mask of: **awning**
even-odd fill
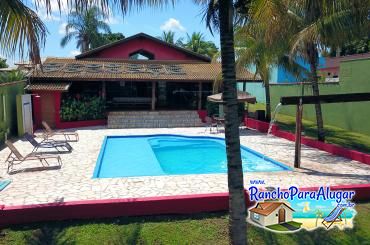
[[[26,86],[25,89],[31,91],[41,91],[39,90],[48,91],[59,91],[64,92],[68,91],[71,84],[72,83],[33,83]]]
[[[252,103],[252,104],[256,103],[256,97],[250,95],[250,94],[246,92],[238,91],[237,94],[237,98],[239,102],[245,102]],[[218,93],[213,95],[207,96],[207,100],[212,102],[219,103],[224,103],[222,93]]]

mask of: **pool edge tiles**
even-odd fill
[[[193,136],[170,134],[153,134],[149,135],[137,135],[115,136],[106,136],[103,141],[97,161],[94,170],[92,178],[114,178],[139,177],[162,176],[176,176],[191,175],[214,174],[227,174],[224,170],[225,166],[222,166],[220,161],[220,169],[213,170],[205,164],[200,171],[192,171],[193,163],[188,161],[189,171],[176,171],[168,172],[163,166],[161,161],[152,145],[151,140],[158,138],[157,140],[179,140],[180,144],[182,139],[188,139],[188,141],[194,140],[194,144],[198,144],[203,140],[216,142],[221,145],[225,146],[225,139],[220,137],[204,136]],[[243,165],[245,159],[251,159],[248,164],[258,166],[254,169],[253,166],[242,166],[245,172],[274,172],[291,171],[292,169],[288,166],[264,155],[241,144],[242,155],[246,154],[250,156],[243,160]],[[262,160],[261,165],[254,165],[257,160]],[[127,150],[124,154],[120,154],[123,148]],[[222,161],[223,165],[225,165],[225,161]],[[198,154],[195,150],[194,154]],[[121,163],[129,163],[124,165]],[[199,143],[195,140],[200,140]],[[183,149],[181,145],[179,147]],[[175,160],[178,164],[177,159]]]

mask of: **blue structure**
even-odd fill
[[[274,67],[272,70],[271,74],[270,83],[292,83],[301,82],[301,79],[298,79],[293,75],[285,70],[284,68],[280,67]],[[302,58],[298,57],[296,60],[297,63],[307,70],[310,70],[310,65],[303,60]],[[325,58],[323,57],[319,57],[319,67],[324,67],[325,65]],[[304,80],[305,76],[303,76]]]
[[[270,76],[270,84],[273,83],[294,83],[301,82],[302,80],[302,79],[298,79],[293,75],[282,67],[273,67]],[[248,82],[246,85],[246,91],[252,95],[255,96],[258,103],[265,103],[266,100],[264,87],[262,83]],[[304,68],[308,70],[310,69],[310,65],[303,60],[302,58],[298,57],[295,61]],[[319,57],[319,63],[318,67],[322,68],[325,67],[325,58],[323,57]],[[252,66],[249,68],[250,72],[254,73],[255,72],[255,68],[256,67]],[[238,83],[238,88],[239,90],[243,90],[243,85],[242,83]],[[303,79],[306,77],[303,74]]]

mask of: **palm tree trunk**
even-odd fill
[[[243,174],[240,147],[239,129],[238,108],[235,68],[234,32],[233,29],[233,11],[232,0],[221,0],[219,8],[220,34],[221,53],[222,63],[223,89],[223,99],[225,102],[225,137],[227,158],[228,174],[229,202],[229,230],[230,242],[233,244],[246,244],[246,211],[245,196],[243,182]]]
[[[313,94],[314,96],[318,96],[320,95],[318,82],[317,71],[318,52],[314,44],[312,42],[308,47],[308,52],[309,56],[310,66],[312,77],[312,88]],[[317,136],[319,141],[325,141],[325,134],[323,124],[323,119],[322,114],[321,103],[319,102],[315,104],[315,109],[317,125]]]
[[[266,121],[271,121],[271,103],[269,81],[265,81],[264,84],[265,88],[266,104]]]

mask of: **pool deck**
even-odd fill
[[[170,196],[178,195],[222,193],[227,192],[227,174],[219,174],[187,175],[142,177],[111,178],[93,179],[92,176],[104,137],[108,135],[178,134],[183,135],[208,136],[224,137],[223,133],[215,134],[205,133],[204,128],[173,128],[151,129],[107,129],[102,127],[76,129],[80,136],[80,141],[70,143],[74,149],[71,154],[61,154],[63,164],[60,169],[49,169],[34,171],[23,171],[27,168],[40,167],[40,162],[34,161],[14,167],[20,171],[14,174],[8,175],[4,161],[9,153],[7,148],[0,151],[0,159],[1,163],[0,176],[5,179],[11,179],[12,183],[0,193],[0,205],[9,206],[92,200]],[[286,188],[292,185],[303,187],[331,186],[357,184],[370,184],[370,166],[368,165],[330,154],[310,147],[302,146],[302,168],[291,171],[275,172],[259,172],[245,173],[244,180],[246,188],[250,185],[250,180],[265,180],[265,186],[278,186]],[[293,168],[294,150],[294,142],[272,136],[267,137],[266,135],[253,130],[241,130],[241,144],[266,155]],[[25,155],[32,150],[32,146],[26,141],[18,140],[14,145]]]

